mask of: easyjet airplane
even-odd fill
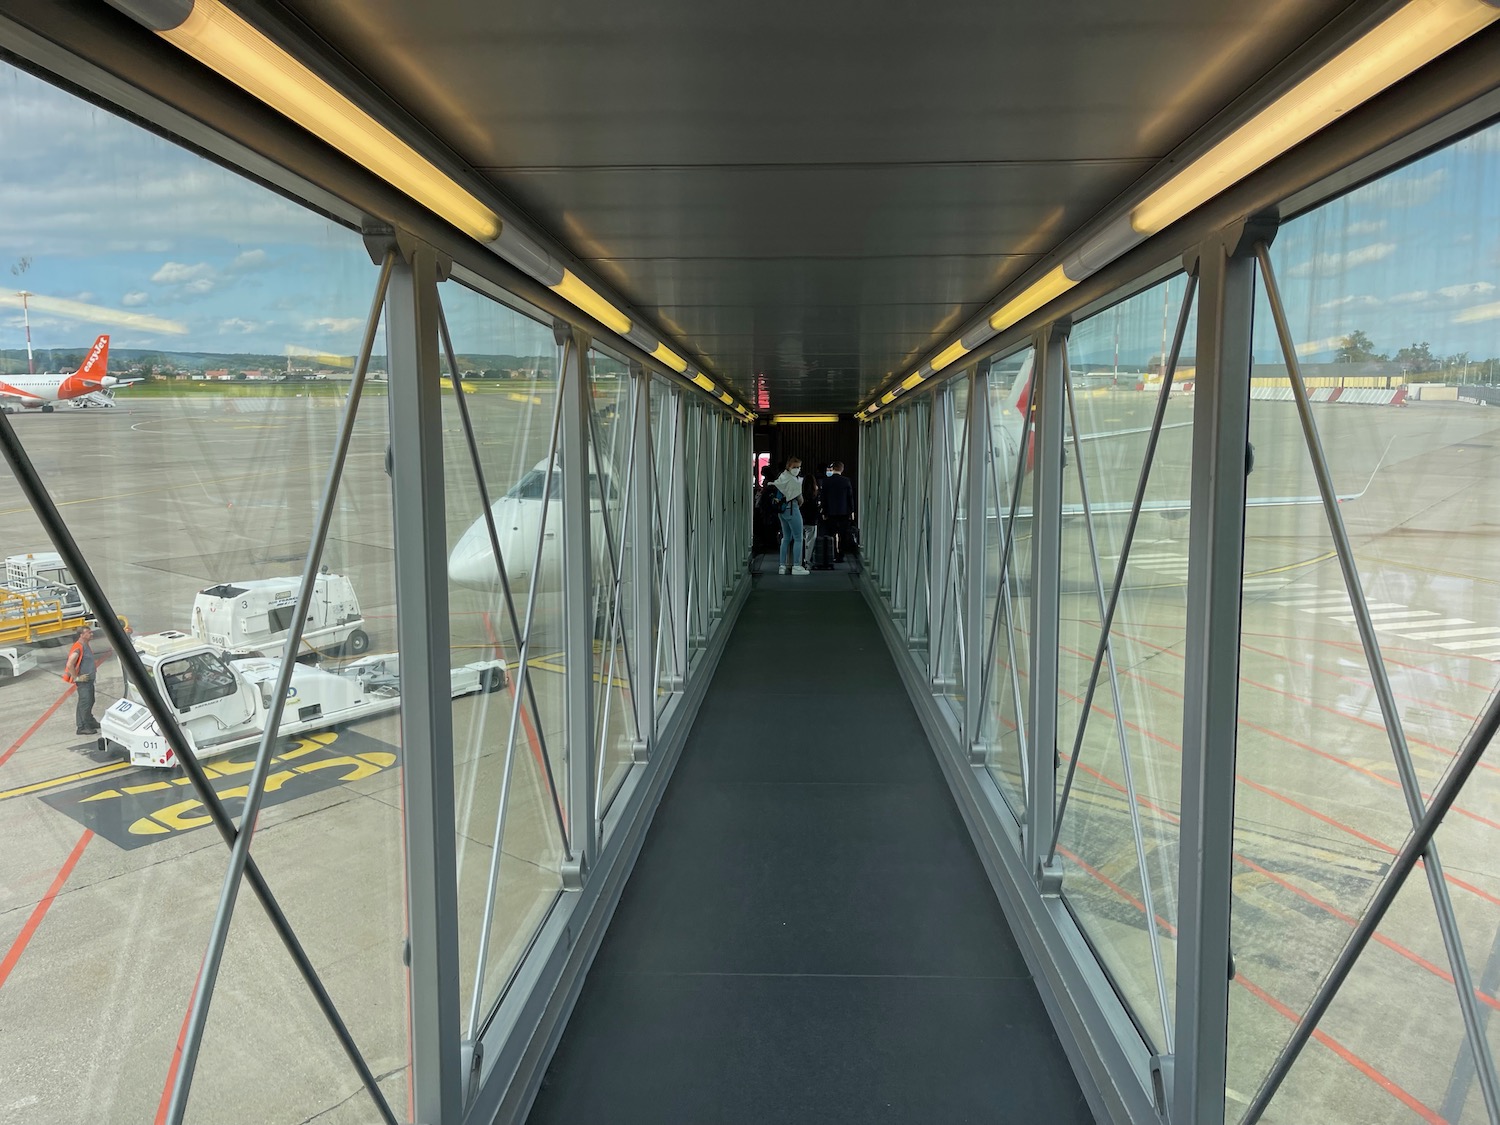
[[[42,412],[52,412],[54,403],[79,398],[97,392],[131,384],[142,380],[119,380],[107,374],[109,335],[99,335],[82,365],[74,373],[48,373],[0,377],[0,408],[6,411],[38,409]]]

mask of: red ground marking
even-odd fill
[[[66,859],[52,883],[32,912],[0,964],[0,988],[4,985],[61,889],[73,871],[94,834],[91,830],[85,830]]]
[[[540,745],[540,741],[528,708],[524,704],[519,708],[521,722],[536,764],[546,782],[554,804],[560,815],[562,812],[560,797],[552,783],[551,776],[546,768]],[[486,632],[497,657],[503,659],[502,645],[493,626],[492,619],[488,611],[483,611],[481,615]],[[509,694],[514,702],[516,694],[521,690],[519,672],[508,676]]]
[[[1312,1038],[1331,1051],[1342,1061],[1351,1066],[1432,1125],[1446,1125],[1446,1120],[1412,1095],[1397,1083],[1322,1030],[1314,1030]],[[1301,1017],[1292,1009],[1272,996],[1238,972],[1233,981],[1294,1024],[1299,1023]],[[1087,872],[1143,913],[1145,909],[1142,902],[1096,870],[1069,854],[1069,858]],[[1157,915],[1157,921],[1166,927],[1175,935],[1175,928]]]
[[[1250,686],[1280,695],[1303,705],[1385,733],[1386,727],[1383,721],[1376,721],[1360,715],[1356,715],[1305,699],[1295,694],[1255,680],[1248,679],[1242,673],[1241,682]],[[1450,761],[1454,756],[1454,750],[1407,734],[1407,743],[1434,751]],[[1122,633],[1128,638],[1153,648],[1160,647]],[[1365,685],[1373,691],[1373,684]]]
[[[1256,731],[1368,777],[1382,784],[1399,790],[1401,786],[1399,781],[1334,755],[1247,719],[1239,718],[1239,725]],[[1386,732],[1383,725],[1306,700],[1292,693],[1241,676],[1241,683],[1288,698],[1295,702]],[[1174,689],[1131,671],[1123,671],[1122,675],[1180,699],[1182,695]],[[1493,828],[1500,829],[1500,823],[1455,803],[1453,812]],[[1138,637],[1122,632],[1121,637],[1181,660],[1185,659],[1181,655]],[[1440,753],[1450,760],[1454,756],[1451,751],[1422,740],[1408,738],[1408,745],[1418,745]],[[1063,647],[1062,651],[1081,656],[1077,651]]]
[[[1246,644],[1242,642],[1241,649],[1271,657],[1283,663],[1314,670],[1350,683],[1369,688],[1373,687],[1370,683],[1354,677],[1331,671],[1325,667],[1298,660],[1284,654]],[[1443,706],[1410,693],[1392,690],[1395,695],[1419,704],[1432,710],[1444,712],[1472,723],[1478,718],[1468,713]]]
[[[77,691],[75,685],[69,683],[64,691],[18,739],[0,755],[0,765],[4,765],[15,753],[46,721],[52,717],[66,700]],[[112,654],[108,650],[97,656],[96,661],[101,666]]]
[[[1359,1071],[1432,1125],[1447,1125],[1447,1119],[1425,1105],[1399,1085],[1323,1031],[1315,1030],[1311,1037],[1330,1050],[1339,1058]],[[1300,1023],[1300,1017],[1296,1012],[1270,995],[1246,978],[1237,975],[1234,981],[1293,1023]]]
[[[153,1125],[165,1125],[170,1104],[171,1094],[179,1069],[192,1009],[201,983],[202,967],[200,962],[200,968],[192,990],[169,1066]]]
[[[1321,899],[1286,878],[1235,852],[1231,858],[1352,927],[1357,924],[1357,919],[1331,904]],[[1451,974],[1385,935],[1375,932],[1373,940],[1450,984],[1455,983]],[[1171,824],[1177,825],[1181,818],[1144,796],[1137,796],[1136,800],[1144,808]],[[1080,761],[1077,768],[1128,798],[1128,792],[1125,786]],[[1500,1000],[1476,988],[1474,994],[1478,1000],[1495,1009],[1500,1010]],[[1084,862],[1067,853],[1082,866]],[[1059,852],[1067,852],[1060,845]]]
[[[45,722],[53,716],[66,700],[76,692],[75,685],[69,684],[60,695],[24,733],[0,756],[0,765],[4,765],[10,758]]]

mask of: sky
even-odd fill
[[[376,273],[357,235],[261,187],[19,70],[0,63],[0,135],[7,141],[0,179],[0,349],[25,346],[18,289],[39,295],[31,311],[32,342],[39,348],[85,348],[99,332],[110,331],[114,347],[193,351],[347,355],[356,352]],[[1475,359],[1500,356],[1500,126],[1495,126],[1285,224],[1273,246],[1273,256],[1299,349],[1307,360],[1330,359],[1344,334],[1363,329],[1385,353],[1425,340],[1439,356],[1466,351]],[[546,346],[546,331],[474,298],[453,303],[454,341],[461,352],[530,354],[535,343]],[[1121,361],[1139,364],[1160,350],[1159,297],[1154,312],[1142,305],[1121,328]],[[1256,360],[1274,359],[1275,341],[1268,315],[1256,316]]]

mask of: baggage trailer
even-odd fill
[[[201,640],[225,650],[280,648],[287,636],[301,585],[300,577],[277,578],[220,583],[200,591],[194,601],[189,632]],[[367,653],[370,643],[358,600],[349,578],[324,572],[315,577],[314,592],[301,640],[305,650],[298,659],[307,659],[334,650],[353,655]]]
[[[94,625],[94,619],[59,555],[51,551],[9,556],[5,561],[5,583],[0,588],[0,679],[15,678],[37,667],[36,647],[58,647],[68,642],[79,625]]]
[[[281,665],[280,657],[226,655],[215,646],[177,630],[135,637],[135,646],[150,675],[175,713],[196,757],[205,758],[259,744]],[[293,670],[279,730],[283,738],[391,713],[400,707],[398,654],[377,654],[362,658],[333,671],[298,663]],[[136,686],[130,684],[125,697],[109,705],[99,722],[104,749],[123,753],[132,765],[171,769],[179,759],[143,702]],[[452,697],[500,690],[508,682],[505,661],[491,658],[451,670]]]

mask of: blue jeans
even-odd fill
[[[795,565],[801,566],[802,560],[802,552],[803,522],[800,507],[793,504],[779,515],[782,535],[779,553],[779,565],[785,567]]]

